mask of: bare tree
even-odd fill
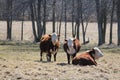
[[[79,0],[77,0],[77,11],[76,24],[76,30],[77,28],[76,37],[77,39],[81,39],[79,37],[80,25],[80,16],[81,10],[80,9],[81,5],[81,1]]]
[[[75,8],[74,10],[75,6],[75,0],[72,0],[72,37],[76,38],[75,37],[75,28],[74,23],[75,21],[74,22],[75,16],[75,12],[74,14]]]
[[[117,0],[117,16],[118,26],[118,30],[117,34],[118,36],[118,40],[117,44],[120,45],[120,0]]]
[[[22,22],[21,31],[21,40],[23,40],[23,30],[24,18],[24,10],[23,12]]]
[[[31,2],[30,2],[30,10],[31,10],[31,21],[32,21],[33,35],[34,35],[34,40],[35,42],[38,42],[42,36],[42,33],[43,33],[43,27],[41,23],[41,4],[42,4],[42,0],[38,0],[38,5],[37,6],[35,6],[35,1],[34,0],[31,0]],[[36,27],[35,27],[35,19],[37,24],[37,29],[36,29]],[[37,31],[36,31],[37,30]]]
[[[112,35],[113,23],[113,18],[115,7],[115,0],[112,0],[112,5],[111,14],[110,27],[110,35],[109,44],[112,44]]]
[[[6,12],[7,12],[6,16],[8,17],[6,17],[7,23],[7,39],[10,40],[11,40],[12,36],[12,1],[14,0],[7,0]]]
[[[99,0],[95,0],[96,2],[96,9],[97,15],[98,27],[98,33],[99,37],[98,35],[99,42],[98,40],[98,45],[102,45],[103,44],[102,41],[102,26],[101,22],[100,9],[100,5]]]
[[[55,32],[55,12],[56,0],[53,0],[53,6],[52,4],[53,12],[52,14],[53,18],[53,31],[51,32]]]
[[[67,37],[67,17],[66,13],[67,7],[67,0],[65,0],[65,2],[64,13],[65,17],[64,15],[65,21],[65,40]]]
[[[83,44],[85,44],[89,42],[89,38],[87,42],[85,37],[87,36],[86,35],[86,32],[88,24],[88,16],[83,15],[84,13],[83,8],[84,10],[83,6],[83,2],[80,0],[81,5],[80,10],[81,8],[80,16],[82,28],[83,38]],[[84,23],[84,21],[86,23],[86,27]],[[84,18],[85,16],[85,20]]]
[[[60,16],[59,25],[59,36],[61,33],[61,23],[63,15],[63,0],[62,1],[62,7]],[[60,36],[59,39],[60,41]]]
[[[32,27],[34,37],[34,41],[38,40],[37,39],[37,36],[35,27],[35,23],[34,20],[35,22],[34,11],[34,6],[33,5],[34,1],[32,0],[31,0],[30,5],[31,15]]]
[[[102,35],[103,39],[102,37],[103,41],[102,39],[103,43],[105,43],[106,32],[107,20],[107,1],[105,0],[103,0],[101,6],[101,12],[102,24]]]
[[[107,2],[104,0],[95,0],[96,4],[97,20],[98,24],[98,45],[101,45],[105,43],[106,27],[107,23]]]
[[[46,4],[46,0],[43,0],[43,5],[44,9],[43,12],[44,10],[43,19],[43,29],[45,35],[46,33],[46,9],[47,5]]]
[[[36,19],[37,19],[37,32],[38,32],[38,37],[37,37],[37,41],[39,42],[40,39],[41,39],[42,36],[42,33],[43,33],[43,27],[41,23],[41,13],[43,13],[41,12],[41,4],[42,4],[42,0],[38,0],[38,5],[37,5],[37,14],[36,14]],[[45,27],[45,24],[44,24],[44,27]],[[44,22],[44,23],[46,23]]]

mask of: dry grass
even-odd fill
[[[24,80],[99,80],[119,80],[120,78],[120,56],[119,51],[120,53],[120,47],[103,49],[105,48],[100,49],[104,52],[104,57],[103,57],[98,60],[97,59],[98,66],[83,66],[85,67],[80,66],[68,65],[67,62],[66,55],[61,48],[59,51],[57,57],[57,61],[55,62],[53,62],[53,58],[52,57],[52,62],[47,62],[46,60],[46,56],[44,53],[44,58],[42,62],[39,61],[39,51],[38,44],[25,44],[19,45],[13,42],[10,45],[10,43],[6,45],[0,45],[0,79],[3,80],[15,80],[19,79]],[[83,46],[81,52],[87,50],[86,46]]]
[[[17,79],[26,80],[119,80],[120,78],[120,47],[116,47],[115,45],[107,46],[109,45],[104,45],[100,46],[101,49],[104,53],[104,57],[103,57],[98,60],[97,59],[98,66],[80,66],[68,65],[67,62],[66,55],[62,48],[59,51],[57,57],[57,61],[55,62],[53,62],[53,58],[52,57],[52,62],[47,62],[46,59],[46,55],[43,56],[44,58],[42,62],[39,61],[39,42],[37,45],[27,41],[32,41],[33,39],[32,29],[31,24],[30,22],[25,22],[24,27],[24,40],[26,40],[22,42],[16,41],[0,41],[0,80],[19,80]],[[86,37],[89,37],[91,42],[89,43],[91,44],[84,45],[83,47],[83,44],[80,53],[96,46],[97,40],[97,24],[95,23],[90,23],[88,27],[87,33]],[[20,22],[14,22],[13,25],[13,40],[20,40],[20,26],[21,28]],[[6,38],[6,26],[5,22],[0,22],[0,38],[1,40],[5,40]],[[116,37],[117,29],[116,24],[114,24],[113,33],[113,40],[116,45],[117,38]],[[64,24],[62,24],[62,30],[61,39],[61,43],[63,42],[64,36]],[[48,23],[47,26],[47,33],[51,33],[51,23]],[[71,35],[71,24],[68,24],[69,27],[68,32],[69,38]],[[107,27],[107,34],[106,38],[107,42],[109,38],[109,27]],[[82,36],[81,39],[82,41]]]

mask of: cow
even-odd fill
[[[73,58],[72,63],[74,65],[78,65],[76,64],[83,66],[89,65],[93,65],[97,66],[97,62],[95,60],[103,56],[103,54],[99,48],[95,47],[94,48],[88,51],[81,53],[77,55]]]
[[[43,52],[48,53],[46,54],[47,60],[47,61],[51,61],[51,56],[53,53],[54,57],[54,61],[56,61],[56,57],[58,50],[60,46],[59,41],[58,42],[59,35],[55,34],[57,33],[53,33],[49,35],[47,34],[43,35],[40,40],[40,47],[39,45],[40,49],[40,61],[42,61],[42,56]]]
[[[68,64],[70,64],[70,56],[72,58],[76,56],[77,52],[79,52],[80,48],[81,48],[80,41],[77,39],[73,38],[69,38],[67,41],[66,39],[64,45],[63,43],[63,48],[67,55]]]

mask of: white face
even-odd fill
[[[73,45],[73,38],[69,38],[67,41],[68,48],[69,47],[73,47],[74,43]]]
[[[94,46],[95,53],[94,57],[96,58],[94,59],[97,59],[104,56],[103,55],[103,54],[99,48],[95,47]]]
[[[75,52],[75,50],[73,46],[74,46],[73,40],[75,40],[73,38],[69,38],[67,41],[67,44],[69,49],[66,51],[70,54],[74,54]]]
[[[52,33],[51,36],[52,42],[54,46],[55,44],[56,43],[58,39],[58,35],[56,33]]]

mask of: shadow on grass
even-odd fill
[[[62,66],[69,65],[67,63],[58,63],[56,64]]]
[[[33,62],[44,63],[53,63],[55,61],[44,61],[36,60]],[[69,65],[66,63],[56,63],[56,65],[63,66]]]
[[[53,61],[44,61],[36,60],[33,62],[44,63],[53,63]]]

